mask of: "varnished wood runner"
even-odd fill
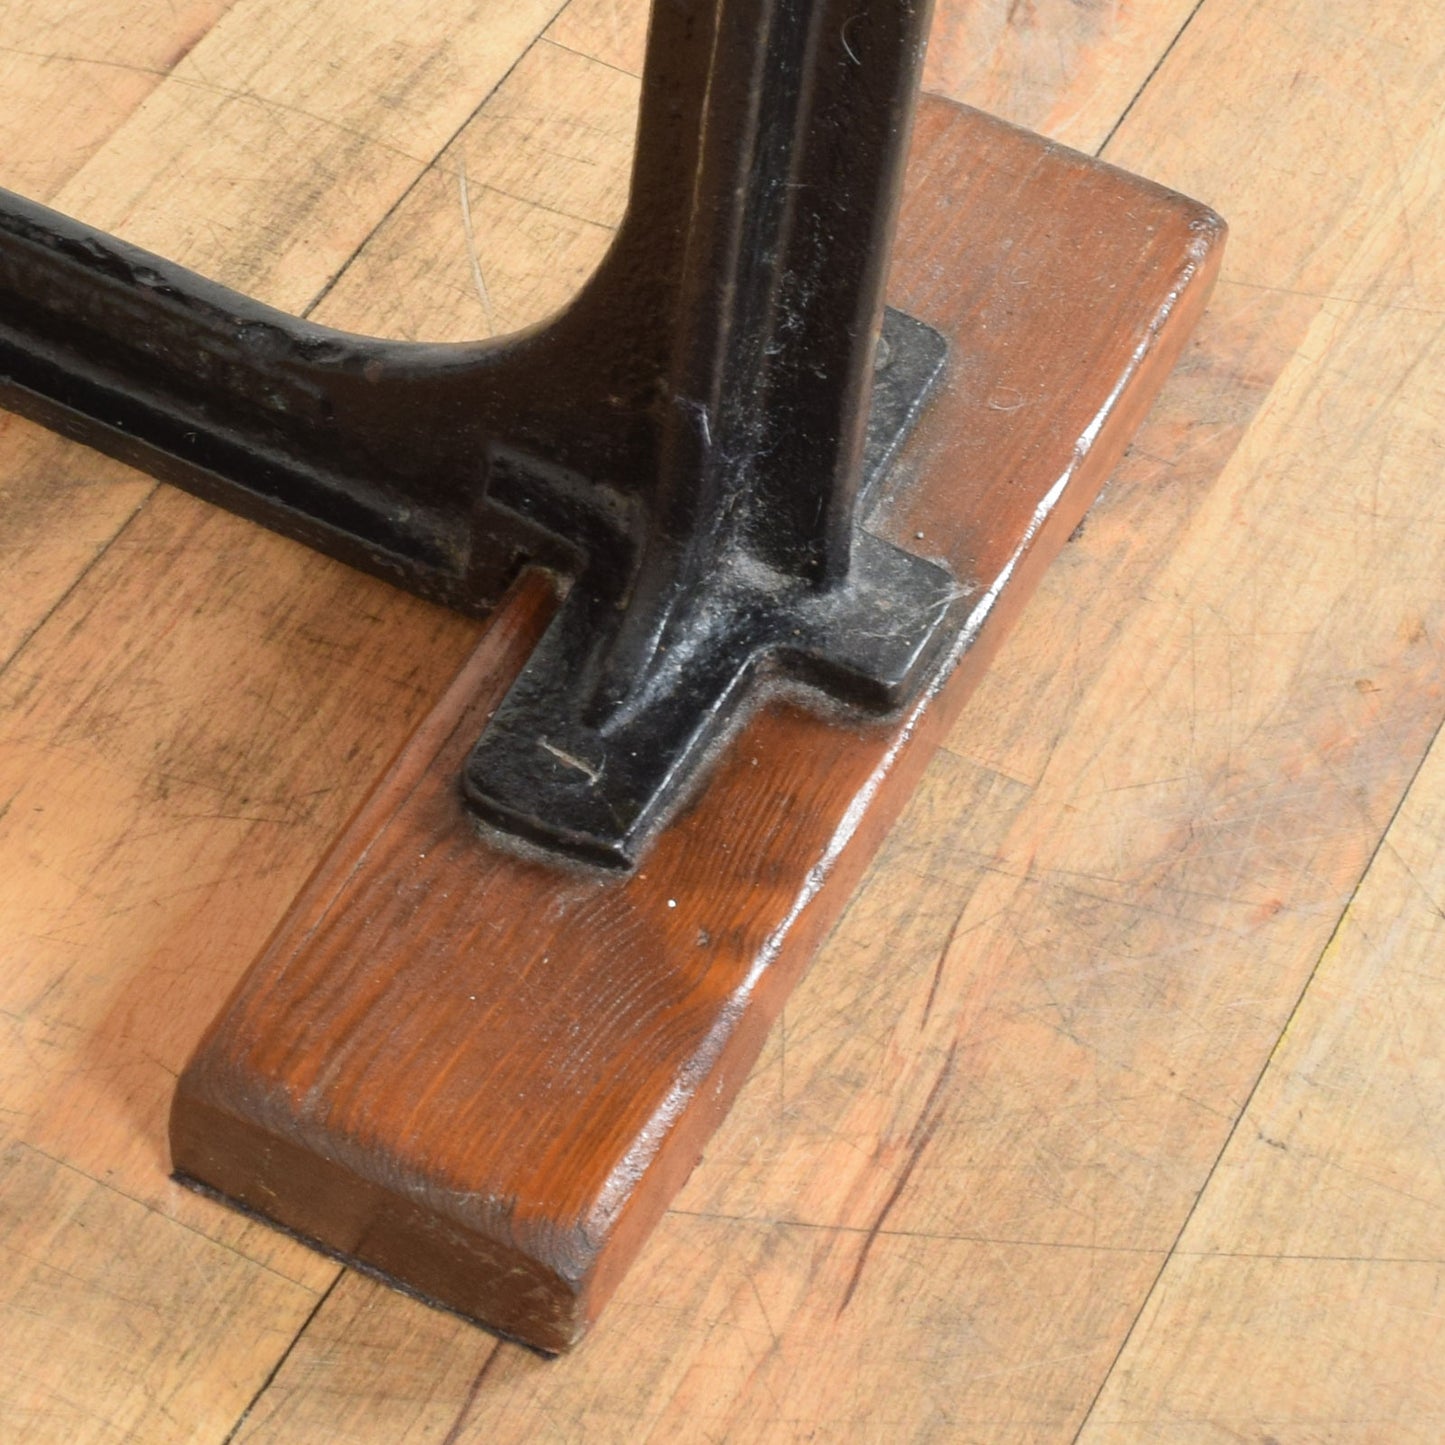
[[[1223,227],[1204,207],[977,113],[929,99],[920,113],[890,300],[950,337],[949,374],[900,463],[874,529],[949,563],[975,602],[970,627],[941,690],[889,723],[830,722],[782,700],[763,708],[726,750],[696,798],[629,879],[602,877],[523,860],[480,840],[455,784],[461,761],[548,618],[551,593],[541,577],[526,578],[496,615],[467,665],[312,880],[182,1076],[171,1126],[177,1173],[434,1300],[547,1351],[569,1347],[596,1315],[731,1102],[784,1001],[1034,584],[1109,475],[1202,309],[1219,262]]]

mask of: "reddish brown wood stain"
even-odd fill
[[[524,861],[484,844],[457,799],[460,763],[547,618],[548,587],[528,578],[498,612],[467,667],[352,823],[207,1035],[180,1082],[171,1123],[176,1171],[449,1307],[548,1351],[569,1347],[596,1315],[732,1100],[777,1013],[1029,592],[1109,475],[1202,309],[1219,263],[1224,227],[1205,207],[965,109],[927,99],[920,111],[891,300],[952,338],[949,374],[901,462],[899,500],[874,522],[880,531],[950,563],[975,596],[977,629],[944,686],[900,720],[838,726],[781,701],[760,711],[718,761],[705,785],[631,878],[604,878]]]

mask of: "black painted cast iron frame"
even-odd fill
[[[630,202],[610,252],[574,302],[543,325],[494,342],[454,345],[400,343],[349,335],[295,319],[20,198],[0,191],[0,402],[336,557],[468,613],[487,610],[524,565],[548,566],[569,583],[551,626],[469,759],[462,783],[471,805],[490,822],[573,856],[628,867],[761,671],[801,680],[861,708],[889,711],[916,689],[955,623],[954,581],[942,567],[882,542],[861,527],[866,483],[882,474],[944,363],[943,342],[925,326],[883,309],[883,294],[929,6],[912,0],[654,0]]]

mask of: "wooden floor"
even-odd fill
[[[80,1442],[1021,1441],[1439,1443],[1445,1434],[1445,598],[1445,28],[1434,0],[941,0],[927,83],[1213,203],[1234,225],[1225,276],[1197,342],[1087,525],[1065,551],[785,1016],[733,1113],[595,1332],[575,1356],[550,1364],[356,1276],[167,1182],[163,1124],[175,1071],[357,801],[466,655],[474,628],[12,418],[0,423],[0,1441]],[[644,19],[635,0],[2,0],[0,31],[0,182],[321,321],[411,338],[508,330],[559,303],[596,260],[622,203]]]

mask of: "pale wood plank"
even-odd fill
[[[71,585],[90,566],[155,488],[151,480],[112,460],[67,443],[15,415],[0,412],[0,569],[8,581],[0,591],[0,666],[14,656]]]
[[[0,5],[0,185],[44,201],[75,173],[227,10],[235,0],[69,0],[62,6],[34,4],[31,0],[4,0]]]
[[[1096,150],[1196,8],[1197,0],[1146,0],[1141,4],[1078,4],[1076,0],[986,0],[980,4],[938,4],[930,37],[922,88],[978,108],[1081,150]],[[647,35],[647,8],[624,0],[573,0],[548,29],[548,39],[630,75],[641,74]]]
[[[358,590],[346,570],[168,489],[141,513],[0,677],[0,801],[9,802],[0,825],[0,951],[7,964],[0,981],[6,1049],[0,1056],[0,1112],[10,1133],[199,1228],[208,1228],[311,1286],[330,1276],[332,1266],[278,1236],[206,1204],[167,1183],[165,1121],[174,1077],[199,1034],[364,789],[442,686],[471,636],[471,625],[384,588]]]
[[[571,0],[545,33],[548,40],[625,74],[639,77],[644,61],[649,9],[633,0]]]
[[[1440,1307],[1444,1269],[1440,1262],[1266,1258],[1226,1259],[1207,1256],[1176,1257],[1165,1286],[1151,1300],[1140,1327],[1145,1331],[1139,1351],[1122,1364],[1081,1438],[1081,1445],[1126,1442],[1154,1445],[1231,1445],[1241,1440],[1357,1445],[1436,1445],[1445,1435],[1441,1360],[1445,1353]]]
[[[1142,3],[1077,4],[1075,0],[986,0],[972,4],[939,5],[932,33],[924,76],[924,87],[997,114],[1073,147],[1093,152],[1103,143],[1161,58],[1199,6],[1199,0],[1146,0]]]
[[[1085,1440],[1226,1440],[1252,1433],[1345,1440],[1435,1441],[1445,1428],[1445,1329],[1438,1303],[1445,1284],[1445,1086],[1440,1040],[1444,1035],[1445,743],[1437,739],[1396,815],[1203,1194],[1146,1310],[1091,1416]],[[1438,319],[1445,297],[1445,272],[1436,249],[1417,251],[1418,228],[1436,225],[1445,201],[1445,152],[1435,138],[1406,165],[1398,193],[1337,289],[1368,298],[1321,318],[1302,347],[1295,386],[1314,389],[1321,419],[1368,376],[1367,426],[1347,443],[1355,485],[1330,489],[1337,467],[1322,459],[1318,468],[1330,509],[1345,509],[1362,539],[1392,521],[1434,541],[1434,555],[1415,564],[1438,583],[1445,509],[1415,483],[1428,474],[1437,420],[1445,411],[1445,352]],[[1421,688],[1442,690],[1439,613],[1402,615],[1398,646],[1418,652]],[[1390,682],[1362,668],[1342,678],[1375,713],[1372,726],[1388,733],[1397,699]],[[1310,461],[1295,453],[1283,461],[1303,471]],[[1321,357],[1334,375],[1320,383]]]
[[[970,4],[939,4],[935,13],[923,83],[926,90],[981,108],[1079,149],[1093,151],[1102,143],[1197,6],[1197,0],[1147,0],[1138,4],[1080,5],[1074,0],[985,0]],[[558,44],[629,74],[640,74],[645,49],[647,8],[625,0],[572,0],[546,33]]]
[[[379,333],[409,340],[456,341],[513,330],[540,320],[566,303],[601,259],[625,205],[639,87],[637,80],[543,40],[529,50],[483,110],[419,181],[403,203],[390,214],[315,313],[322,322],[366,308]]]
[[[447,0],[423,8],[289,0],[239,0],[201,37],[204,7],[192,0],[161,33],[177,59],[161,83],[146,72],[146,95],[129,116],[117,105],[90,107],[96,123],[124,121],[47,200],[57,208],[290,311],[305,311],[556,12],[556,0]],[[151,486],[109,461],[12,420],[0,435],[5,511],[16,518],[0,556],[23,556],[26,586],[0,599],[0,660],[9,655],[133,513]],[[97,2],[56,27],[31,18],[26,46],[50,35],[64,53],[115,55],[116,65],[140,64],[130,32],[146,30],[146,10],[124,25],[124,6]],[[19,96],[13,113],[43,138],[52,133],[40,101]],[[85,67],[91,85],[111,70]],[[364,311],[340,324],[369,325]]]
[[[1105,152],[1106,158],[1210,202],[1232,223],[1231,239],[1209,326],[1203,329],[1079,541],[1047,576],[1011,647],[1038,665],[994,668],[956,734],[960,749],[988,766],[1029,782],[1036,780],[1118,634],[1120,609],[1136,606],[1316,317],[1332,298],[1374,219],[1399,188],[1400,159],[1427,142],[1445,105],[1439,29],[1429,4],[1402,0],[1360,11],[1345,4],[1295,0],[1260,7],[1247,0],[1209,0]],[[1427,247],[1439,233],[1438,219],[1423,217],[1416,244]]]
[[[591,273],[612,237],[612,229],[544,208],[463,178],[470,165],[458,166],[451,155],[420,179],[409,204],[387,219],[314,314],[322,322],[356,311],[358,299],[366,296],[376,317],[373,333],[410,341],[463,341],[505,333],[539,321],[565,304]],[[464,209],[461,198],[464,183],[468,199]]]
[[[5,1340],[0,1388],[0,1439],[34,1445],[106,1445],[219,1440],[259,1388],[271,1366],[317,1303],[317,1293],[255,1264],[189,1230],[184,1230],[102,1184],[21,1144],[0,1146],[0,1339]]]
[[[471,1324],[398,1295],[383,1286],[349,1272],[342,1277],[306,1337],[310,1350],[324,1354],[328,1368],[284,1372],[262,1396],[236,1436],[236,1444],[269,1440],[286,1442],[323,1441],[338,1445],[354,1441],[386,1441],[390,1445],[435,1445],[471,1416],[478,1394],[495,1367],[499,1342]],[[393,1387],[378,1391],[377,1381],[386,1376]]]
[[[229,7],[233,0],[79,0],[59,8],[21,0],[0,3],[0,185],[46,202],[76,173]],[[44,613],[98,553],[149,492],[150,483],[110,460],[58,444],[51,436],[7,414],[0,417],[0,572],[8,581],[0,591],[0,660],[9,656]]]
[[[303,310],[340,269],[448,139],[462,126],[554,14],[555,0],[445,0],[414,10],[330,0],[239,0],[233,9],[177,64],[163,84],[60,194],[60,208],[283,309]]]
[[[465,131],[453,151],[464,151],[470,179],[548,210],[613,227],[622,217],[627,191],[640,86],[636,78],[599,65],[545,40],[534,46]]]
[[[1445,1035],[1445,743],[1437,742],[1342,923],[1259,1088],[1254,1095],[1089,1422],[1085,1442],[1232,1440],[1266,1436],[1346,1441],[1434,1442],[1445,1436],[1445,1250],[1445,1149],[1440,1128],[1445,1105],[1440,1039]]]
[[[512,1346],[481,1346],[483,1337],[353,1275],[344,1278],[237,1437],[247,1445],[323,1438],[348,1445],[385,1441],[408,1445],[439,1441],[529,1441],[764,1442],[836,1440],[876,1445],[911,1439],[1020,1443],[1047,1437],[1081,1356],[1097,1356],[1130,1315],[1128,1299],[1100,1288],[1098,1257],[1090,1252],[880,1233],[872,1243],[870,1270],[840,1319],[836,1308],[852,1277],[860,1236],[788,1224],[672,1215],[665,1219],[648,1246],[655,1265],[627,1282],[608,1310],[606,1333],[563,1361],[545,1361]],[[987,1337],[1029,1331],[1035,1348],[998,1375],[979,1370],[976,1349]],[[1161,1258],[1138,1254],[1130,1261],[1138,1289],[1155,1276]],[[1042,1292],[1059,1302],[1053,1323],[1034,1318],[1032,1301]],[[380,1389],[363,1362],[385,1358],[389,1383]]]

